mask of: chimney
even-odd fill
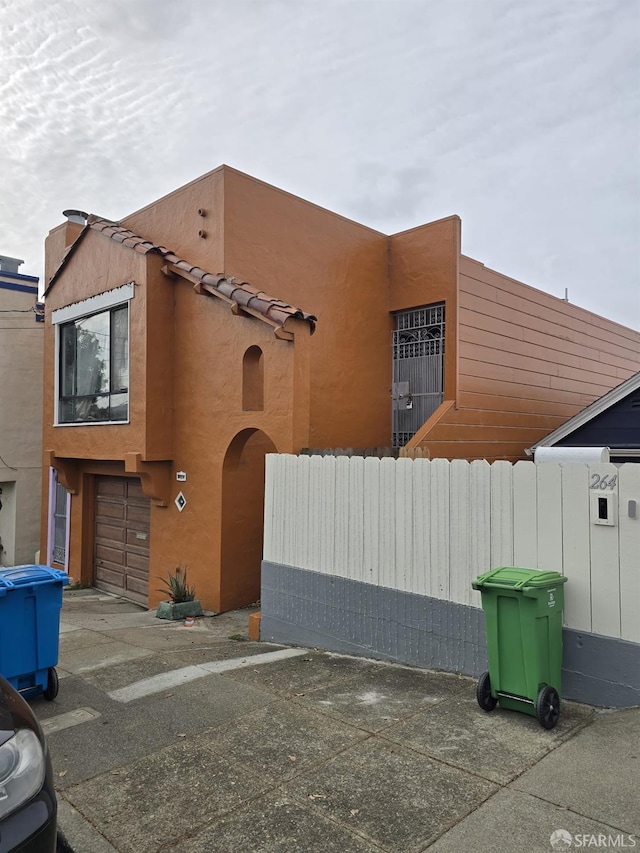
[[[88,214],[84,211],[69,209],[62,212],[67,219],[69,223],[73,223],[81,225],[83,228],[86,224],[88,219]]]
[[[45,241],[45,281],[47,285],[63,260],[67,251],[87,224],[88,214],[83,211],[70,209],[63,212],[66,221],[50,231]]]
[[[87,224],[88,216],[87,212],[71,209],[63,211],[63,215],[67,218],[65,233],[65,247],[69,247],[74,242],[78,235]]]
[[[8,256],[0,255],[0,271],[11,273],[19,273],[19,266],[25,262],[23,260],[15,258]]]

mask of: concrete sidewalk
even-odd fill
[[[58,787],[60,828],[76,853],[155,853],[161,851],[195,853],[339,853],[445,851],[547,851],[572,847],[632,847],[631,835],[640,846],[640,708],[613,713],[565,702],[558,727],[549,733],[532,718],[498,709],[487,715],[477,707],[473,680],[310,650],[290,649],[246,640],[249,610],[198,619],[194,627],[164,622],[126,601],[91,590],[65,593],[61,622],[60,693],[53,703],[40,698],[31,702],[47,733]]]

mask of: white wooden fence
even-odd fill
[[[264,560],[479,607],[480,595],[471,589],[471,580],[486,569],[506,565],[555,570],[567,575],[565,624],[572,628],[640,643],[640,464],[612,465],[552,464],[464,461],[317,456],[268,455],[266,484]],[[612,524],[598,523],[598,497],[608,500]]]

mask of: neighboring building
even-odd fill
[[[51,231],[46,246],[45,458],[70,493],[69,572],[82,581],[153,606],[160,598],[158,578],[178,565],[187,566],[204,606],[220,612],[259,598],[265,453],[296,452],[305,447],[417,446],[436,456],[517,460],[542,436],[640,367],[640,334],[494,272],[460,254],[460,221],[456,216],[389,237],[223,166],[116,223],[71,210],[68,222]],[[45,488],[43,532],[55,528],[54,502]]]
[[[584,409],[534,445],[531,452],[540,447],[608,447],[611,461],[618,464],[626,462],[640,462],[640,372],[638,372]]]
[[[0,255],[0,566],[10,566],[34,562],[40,541],[41,482],[42,458],[42,377],[44,329],[42,305],[38,305],[38,278],[20,273],[19,268],[24,262],[19,259]]]

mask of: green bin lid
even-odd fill
[[[558,572],[516,567],[499,567],[484,573],[476,578],[472,585],[474,589],[480,589],[485,586],[490,587],[497,587],[513,589],[521,589],[525,587],[543,588],[564,582],[568,579]]]

